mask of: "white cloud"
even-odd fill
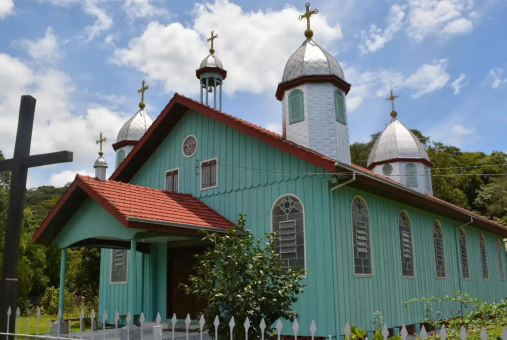
[[[90,176],[94,176],[94,173],[92,171],[84,170],[85,169],[78,171],[69,170],[61,171],[63,172],[53,174],[50,179],[48,185],[50,185],[56,187],[62,187],[71,182],[75,179],[77,173],[78,174]]]
[[[266,123],[265,128],[266,129],[279,134],[281,135],[283,131],[282,126],[281,124],[277,123],[268,123],[270,122]]]
[[[446,123],[440,124],[440,126],[429,132],[433,139],[440,141],[445,144],[454,146],[461,147],[474,142],[481,138],[477,136],[477,134],[474,128],[465,127],[464,125],[454,122],[450,121]]]
[[[452,88],[453,86],[454,91],[453,95],[459,94],[461,89],[465,84],[462,84],[466,77],[464,74],[461,74],[455,81],[451,83]]]
[[[288,6],[279,11],[243,11],[241,7],[226,0],[217,0],[213,3],[197,4],[193,11],[193,25],[186,27],[177,22],[165,25],[155,21],[149,23],[141,36],[130,41],[128,47],[116,49],[114,58],[118,64],[135,67],[153,80],[164,82],[166,91],[176,91],[188,94],[196,94],[200,88],[195,78],[195,71],[207,53],[209,45],[206,41],[212,28],[219,37],[215,42],[216,55],[223,63],[228,75],[224,83],[224,92],[246,91],[259,93],[268,89],[272,91],[281,79],[284,65],[290,56],[304,40],[303,34],[305,27],[304,23],[295,23],[294,19],[300,15],[301,10]],[[316,41],[325,46],[341,38],[341,30],[339,25],[332,26],[328,24],[324,15],[318,14],[312,21]]]
[[[167,15],[170,13],[166,9],[157,7],[152,5],[150,0],[125,0],[123,7],[127,15],[131,19],[146,17],[151,17],[156,16]]]
[[[9,15],[14,13],[14,4],[13,0],[0,0],[0,19],[2,19]]]
[[[491,88],[495,89],[500,88],[507,84],[507,78],[502,77],[504,70],[500,68],[497,68],[490,70],[487,77],[485,81],[487,85],[491,86]]]
[[[406,6],[402,6],[398,4],[394,4],[391,8],[387,20],[388,23],[386,29],[383,31],[377,28],[375,24],[371,25],[369,33],[362,31],[361,34],[361,42],[359,46],[361,52],[363,53],[374,52],[381,48],[394,37],[395,34],[403,28],[403,21],[406,14],[405,12]]]
[[[54,5],[59,6],[66,7],[75,4],[79,4],[83,7],[84,12],[95,18],[94,25],[85,26],[86,40],[89,41],[100,35],[103,32],[108,30],[112,27],[113,23],[112,17],[107,14],[100,6],[99,8],[99,3],[106,0],[38,0],[44,2],[48,2]]]
[[[99,98],[106,101],[115,107],[116,107],[127,102],[127,98],[125,96],[121,95],[117,95],[111,94],[107,95],[98,93],[94,94]]]
[[[431,64],[424,64],[413,74],[405,80],[403,86],[411,89],[415,91],[412,97],[416,98],[428,93],[430,93],[440,89],[449,82],[450,76],[446,71],[447,65],[447,59],[440,59]]]
[[[45,37],[35,41],[24,39],[19,40],[14,43],[19,44],[31,57],[37,60],[49,61],[53,61],[57,59],[61,56],[58,45],[57,37],[53,33],[51,27],[47,27]]]

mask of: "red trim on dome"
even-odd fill
[[[342,90],[347,94],[350,91],[351,85],[342,79],[334,75],[311,75],[307,76],[304,76],[284,82],[279,83],[275,96],[280,102],[283,98],[284,92],[289,89],[306,83],[313,83],[330,82]]]
[[[425,159],[419,158],[392,158],[394,159],[389,159],[381,161],[371,163],[366,167],[370,170],[373,169],[376,165],[380,165],[389,163],[398,162],[419,162],[429,167],[433,167],[433,163]]]
[[[197,70],[196,71],[196,76],[199,80],[202,74],[206,72],[215,72],[219,74],[223,77],[223,80],[226,79],[227,73],[227,71],[218,67],[204,67]]]
[[[140,141],[128,140],[125,140],[112,144],[112,146],[115,151],[120,148],[129,145],[131,145],[135,147],[139,142]]]

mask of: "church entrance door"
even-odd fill
[[[167,287],[167,315],[170,319],[175,312],[178,319],[185,319],[188,313],[192,319],[197,319],[204,309],[206,305],[206,301],[198,298],[195,296],[186,294],[184,289],[180,287],[180,283],[186,284],[190,284],[189,275],[197,275],[193,267],[196,261],[194,255],[203,253],[207,249],[203,247],[193,248],[171,249],[168,250]]]

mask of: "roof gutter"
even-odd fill
[[[356,180],[356,172],[353,172],[353,177],[350,179],[342,183],[337,185],[329,190],[331,191],[331,192],[347,185]]]
[[[229,229],[224,229],[216,227],[210,227],[193,225],[164,221],[148,219],[129,217],[126,218],[127,221],[143,223],[158,225],[168,226],[173,227],[185,229],[200,230],[219,233],[227,233]],[[240,234],[245,235],[248,233],[241,230]]]

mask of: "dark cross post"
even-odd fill
[[[9,332],[14,333],[15,312],[17,305],[18,282],[17,275],[17,270],[19,251],[19,245],[26,187],[28,168],[73,161],[73,153],[69,151],[64,151],[30,156],[30,150],[34,117],[36,103],[36,99],[28,95],[23,95],[21,99],[17,132],[13,159],[0,161],[0,172],[12,170],[9,201],[2,269],[2,277],[0,281],[0,332],[7,332],[7,311],[10,306],[12,313],[10,320]]]

